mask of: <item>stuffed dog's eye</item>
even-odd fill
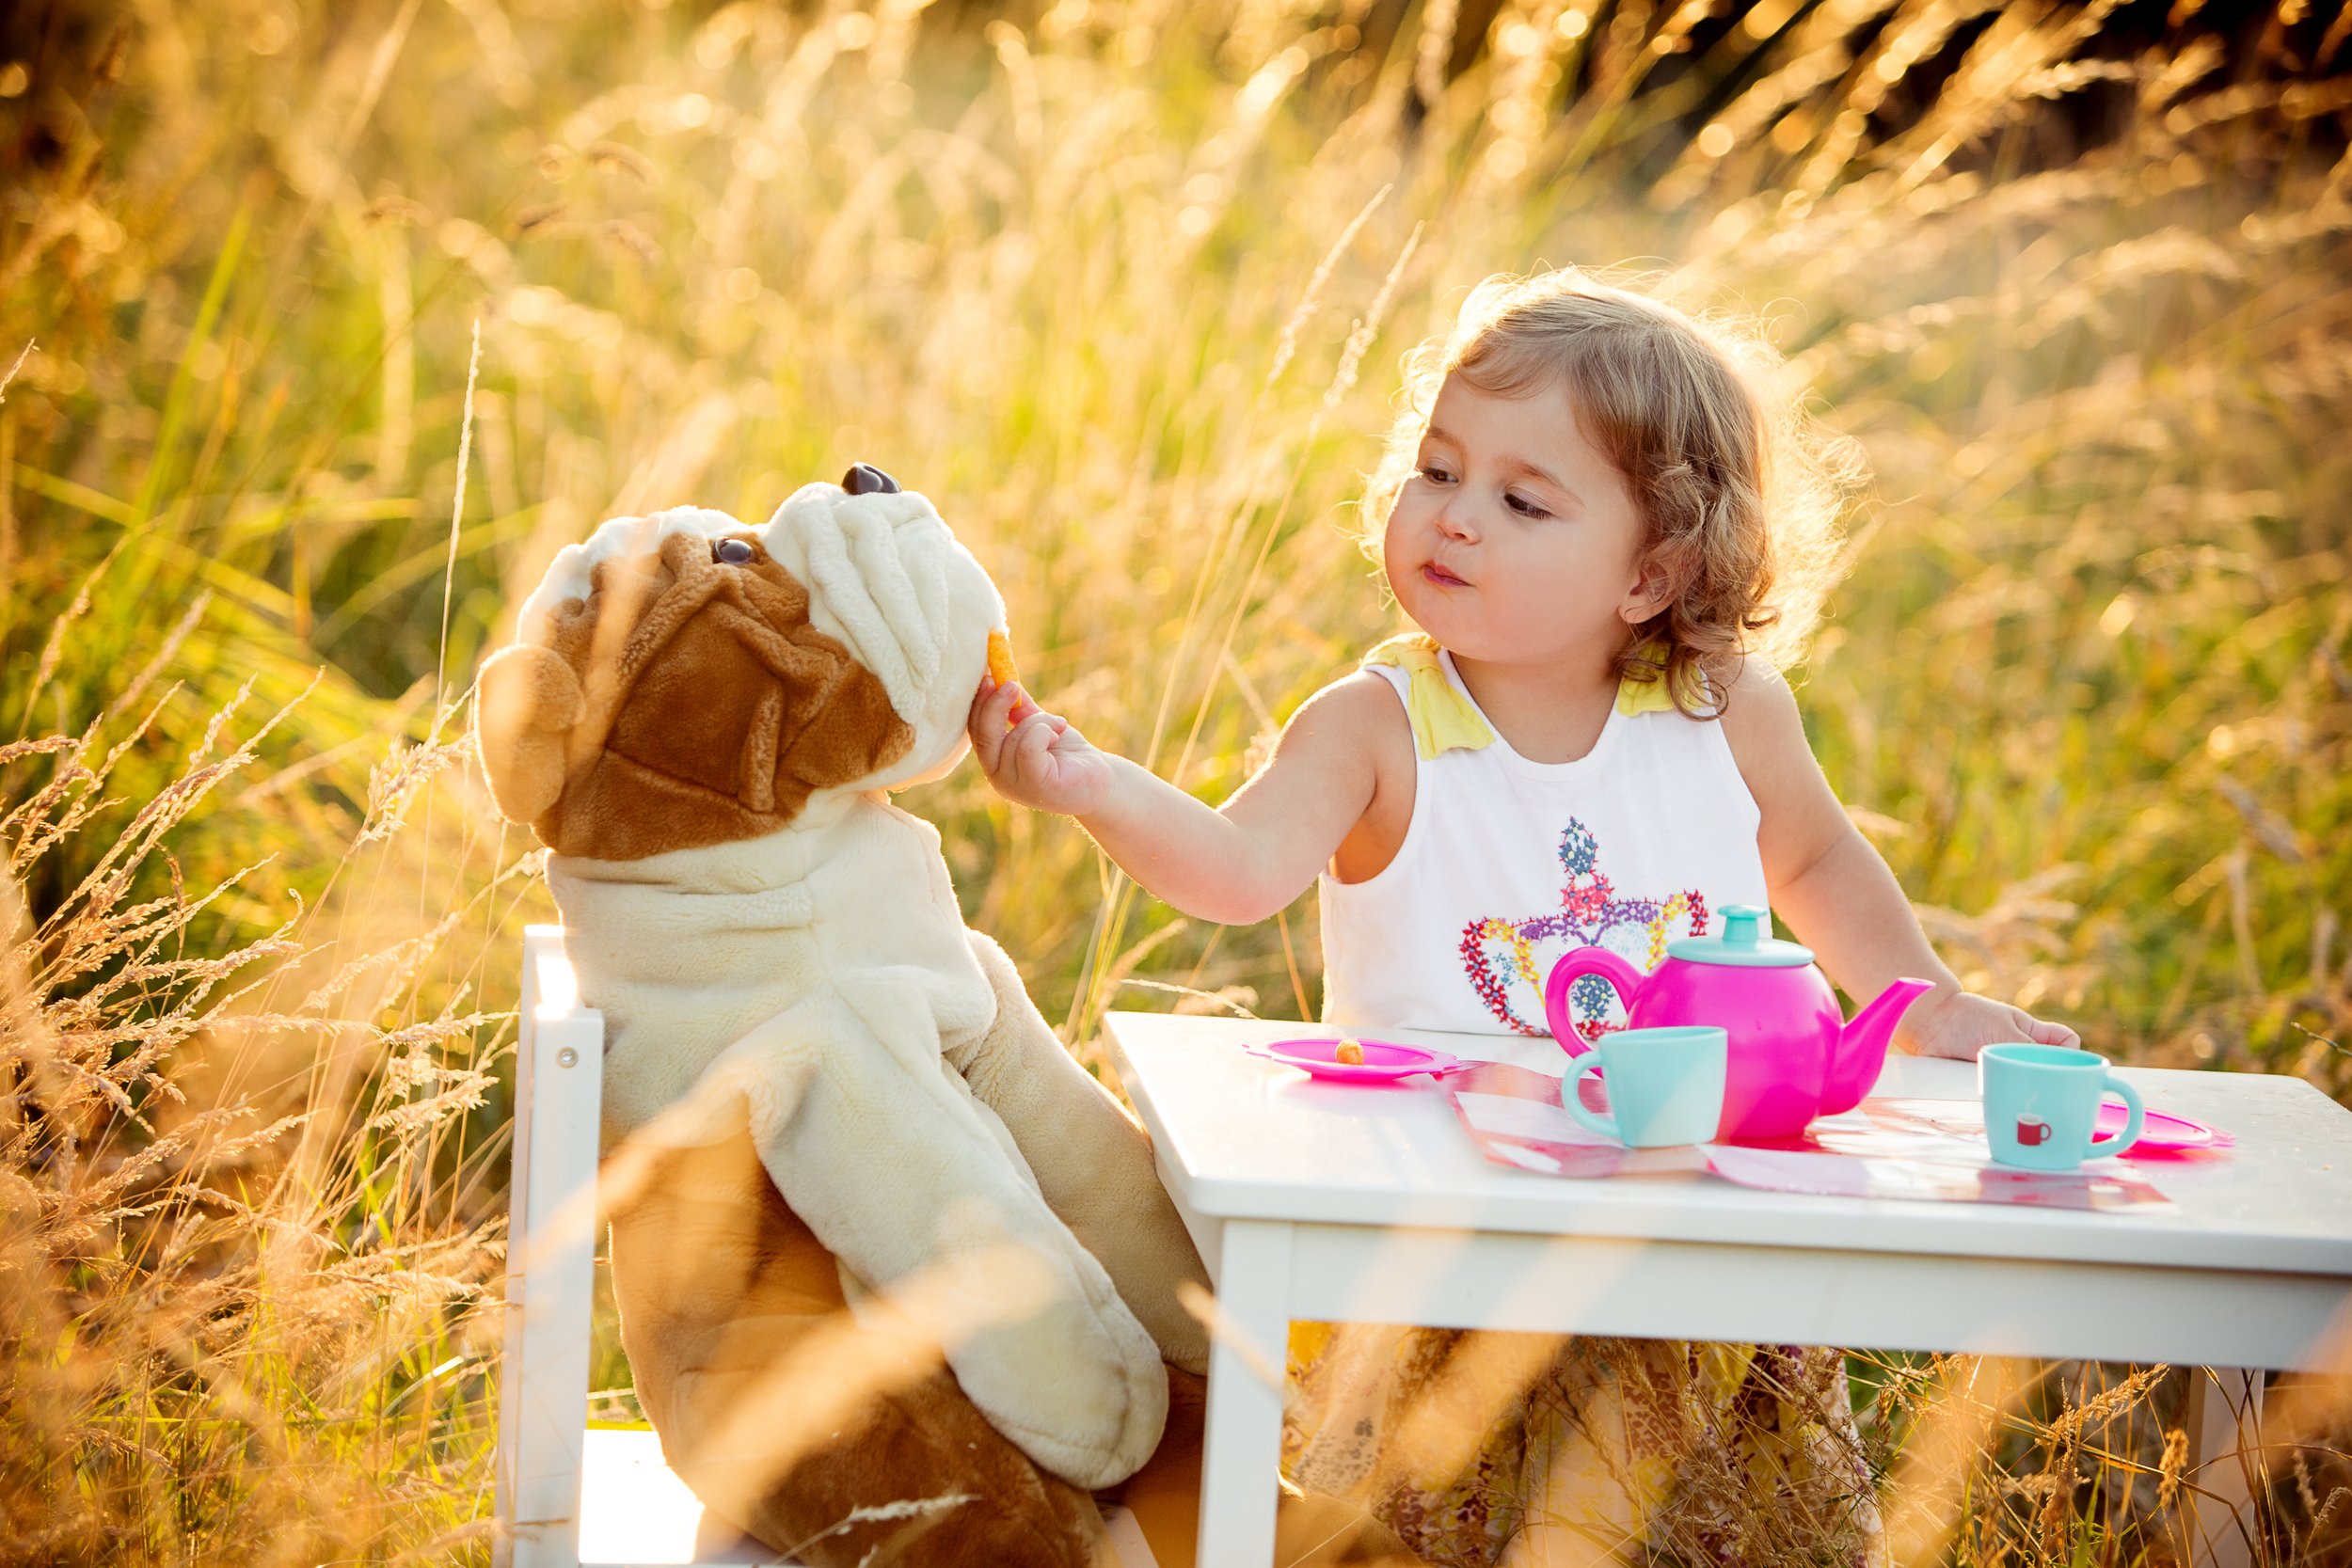
[[[713,548],[713,560],[719,563],[733,565],[745,564],[753,559],[754,551],[750,544],[742,539],[729,538],[716,542]]]

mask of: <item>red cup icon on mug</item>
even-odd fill
[[[2051,1130],[2047,1122],[2036,1118],[2023,1117],[2017,1121],[2015,1132],[2017,1142],[2024,1147],[2037,1147],[2045,1144],[2050,1137]]]

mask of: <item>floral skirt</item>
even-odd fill
[[[1289,1342],[1295,1395],[1285,1420],[1284,1466],[1297,1483],[1367,1507],[1429,1563],[1445,1568],[1556,1568],[1660,1558],[1687,1564],[1821,1564],[1825,1568],[1878,1568],[1887,1558],[1880,1517],[1851,1413],[1841,1353],[1830,1349],[1299,1323]]]

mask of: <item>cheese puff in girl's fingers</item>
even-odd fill
[[[1032,808],[1077,816],[1092,810],[1110,793],[1114,760],[1092,746],[1066,719],[1039,707],[1018,682],[999,683],[992,678],[983,683],[970,714],[968,728],[977,758],[993,787],[1008,800]]]

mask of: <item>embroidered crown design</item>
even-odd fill
[[[1557,852],[1566,879],[1557,911],[1516,919],[1486,917],[1467,924],[1458,948],[1467,975],[1485,1006],[1501,1022],[1523,1035],[1544,1037],[1541,998],[1549,967],[1538,970],[1535,944],[1558,940],[1568,946],[1606,945],[1651,969],[1661,959],[1672,928],[1687,922],[1688,935],[1704,935],[1709,919],[1704,896],[1695,888],[1675,893],[1662,900],[1618,896],[1609,878],[1598,869],[1597,837],[1578,819],[1569,819]],[[1598,975],[1586,975],[1568,993],[1577,1032],[1589,1042],[1614,1028],[1615,995]],[[1512,1006],[1514,982],[1523,983],[1534,998],[1537,1023],[1529,1023]],[[1638,945],[1638,953],[1627,949],[1629,937]]]

